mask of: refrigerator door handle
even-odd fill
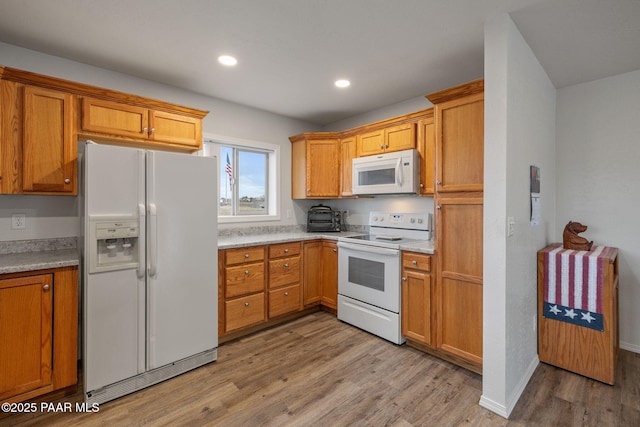
[[[150,277],[155,277],[157,273],[157,208],[154,203],[150,203],[149,207],[149,273]]]
[[[143,261],[145,258],[145,245],[143,239],[139,239],[138,246],[138,264],[137,275],[139,279],[143,279],[145,277],[146,269],[145,263]],[[144,230],[145,224],[145,217],[146,213],[144,204],[138,204],[139,230]],[[141,236],[145,236],[142,233]]]

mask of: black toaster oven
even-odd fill
[[[340,211],[334,211],[329,207],[321,204],[312,206],[308,211],[307,218],[307,232],[337,232],[341,231],[341,218]]]

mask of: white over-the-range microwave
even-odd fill
[[[419,189],[419,155],[416,149],[407,150],[376,155],[354,158],[352,162],[352,192],[356,195],[401,194],[416,194]]]

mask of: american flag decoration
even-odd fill
[[[550,319],[554,319],[601,331],[604,331],[603,318],[603,298],[604,264],[610,248],[603,246],[593,246],[590,251],[580,251],[563,248],[562,243],[544,252],[544,293],[543,316]]]
[[[231,190],[233,183],[233,171],[231,163],[230,162],[229,155],[227,152],[226,159],[226,165],[225,170],[229,178],[229,187]]]

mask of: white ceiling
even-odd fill
[[[640,0],[238,0],[0,0],[0,41],[163,83],[222,99],[323,125],[368,111],[423,95],[483,76],[483,27],[485,20],[497,14],[509,13],[556,86],[561,87],[640,69]],[[233,54],[240,63],[231,70],[215,62],[219,54]],[[349,78],[352,82],[351,88],[340,90],[332,86],[336,78]]]

